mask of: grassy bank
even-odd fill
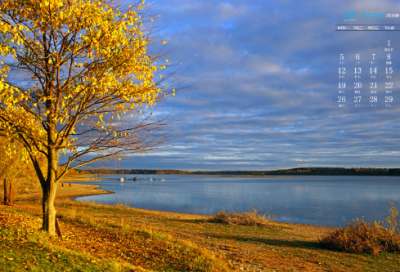
[[[321,247],[318,238],[333,230],[330,228],[273,222],[264,226],[249,226],[227,225],[210,221],[208,216],[193,215],[132,209],[121,204],[117,206],[109,206],[92,203],[75,202],[68,199],[58,199],[57,210],[65,237],[64,242],[56,238],[51,239],[39,231],[41,208],[39,201],[19,201],[15,207],[5,207],[1,214],[3,223],[5,217],[22,217],[24,222],[31,222],[29,226],[20,227],[16,220],[1,226],[2,237],[0,259],[0,269],[19,271],[26,266],[32,265],[32,270],[44,269],[55,262],[58,271],[102,271],[140,271],[138,267],[152,271],[227,271],[231,270],[242,271],[400,271],[400,254],[386,253],[376,255],[355,253],[346,253]]]
[[[58,208],[63,235],[63,239],[49,237],[40,230],[40,207],[32,203],[20,204],[18,208],[6,208],[0,212],[0,227],[1,231],[0,250],[0,270],[5,271],[19,271],[26,269],[37,271],[229,271],[227,265],[223,260],[219,260],[210,252],[188,241],[177,239],[166,233],[160,232],[144,226],[135,226],[116,218],[96,218],[93,213],[88,213],[88,209],[83,206],[72,206],[63,201],[64,208]],[[119,209],[111,208],[111,212]],[[66,206],[72,209],[67,211]]]

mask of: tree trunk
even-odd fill
[[[58,159],[59,160],[58,154],[59,150],[56,148],[56,144],[57,138],[55,131],[56,131],[57,123],[55,120],[53,113],[53,103],[49,98],[46,102],[46,108],[50,113],[47,118],[48,124],[48,141],[47,152],[48,150],[47,159],[47,176],[45,180],[42,184],[43,198],[42,202],[43,216],[43,224],[42,228],[49,233],[50,236],[56,236],[56,210],[54,206],[55,196],[56,198],[57,182]],[[48,82],[48,90],[50,89],[50,85]]]
[[[46,182],[46,186],[42,186],[43,196],[42,204],[43,212],[43,224],[42,228],[50,234],[50,236],[55,236],[56,234],[55,226],[56,222],[55,223],[56,217],[56,210],[54,205],[54,201],[56,196],[56,182],[47,180]]]
[[[6,205],[7,201],[7,191],[8,193],[7,179],[4,179],[4,205]]]
[[[12,205],[14,205],[15,189],[14,191],[13,180],[11,179],[4,179],[4,205],[14,206]]]
[[[42,203],[43,213],[43,230],[47,231],[51,237],[56,235],[56,210],[54,206],[55,196],[56,198],[57,181],[56,183],[58,164],[58,156],[57,151],[53,148],[49,148],[48,164],[47,177],[45,181],[42,185],[43,197]],[[51,133],[49,138],[52,138],[53,136]]]

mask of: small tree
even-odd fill
[[[4,204],[12,206],[14,203],[15,197],[18,189],[34,186],[38,181],[35,171],[26,151],[22,145],[15,141],[10,141],[8,138],[0,137],[0,179],[2,179],[4,183]],[[43,168],[43,157],[39,160],[41,165]]]
[[[23,144],[34,167],[43,191],[43,229],[55,236],[55,221],[56,211],[54,205],[57,183],[69,170],[108,158],[114,158],[128,153],[147,152],[162,144],[166,135],[155,130],[165,125],[165,121],[149,116],[140,118],[141,108],[154,105],[169,93],[164,80],[170,77],[161,75],[161,70],[167,67],[164,59],[158,66],[156,62],[163,54],[149,53],[149,46],[166,41],[155,42],[151,27],[152,18],[147,18],[143,1],[137,2],[123,11],[119,7],[102,0],[2,0],[0,7],[0,50],[4,63],[0,71],[0,120],[5,134]],[[47,168],[44,172],[38,163],[40,154],[46,156]],[[9,80],[6,75],[13,71],[16,78]],[[39,129],[32,124],[40,123]],[[58,171],[59,165],[63,167],[63,171]]]

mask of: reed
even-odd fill
[[[248,212],[237,212],[227,211],[223,210],[217,213],[214,213],[210,221],[213,222],[231,225],[236,225],[257,226],[261,226],[266,225],[275,220],[275,217],[271,212],[263,213],[258,209],[251,207],[252,211]]]

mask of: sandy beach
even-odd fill
[[[95,185],[88,185],[76,184],[76,183],[64,181],[57,185],[57,198],[69,198],[73,197],[93,195],[106,194],[112,194],[115,192],[104,190],[100,190],[101,186]],[[17,200],[26,200],[41,199],[42,195],[41,187],[37,189],[32,189],[27,193],[19,193],[16,197]],[[69,184],[71,183],[71,187]]]

